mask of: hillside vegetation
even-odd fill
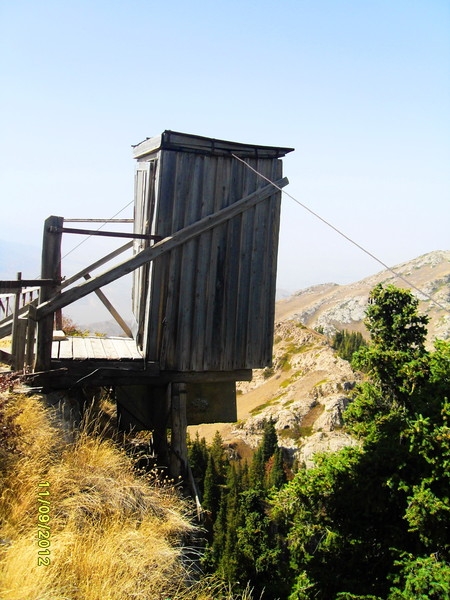
[[[201,579],[193,564],[196,553],[191,546],[195,529],[191,517],[191,508],[169,481],[161,480],[157,472],[137,473],[130,458],[121,447],[91,422],[80,433],[75,442],[67,442],[62,431],[38,397],[9,392],[4,389],[0,397],[0,490],[0,599],[5,600],[146,600],[195,599],[212,600],[250,597],[249,591],[233,596],[230,586],[213,578]]]
[[[284,440],[273,419],[264,420],[262,440],[248,463],[239,459],[230,446],[225,451],[219,433],[210,446],[198,436],[191,443],[191,458],[211,521],[209,525],[210,539],[204,561],[210,570],[232,581],[250,581],[256,592],[268,597],[295,600],[387,600],[450,600],[450,403],[450,342],[439,341],[432,352],[425,348],[428,318],[418,313],[418,302],[408,291],[381,285],[372,290],[366,323],[372,342],[359,350],[353,358],[354,366],[364,372],[364,377],[355,387],[343,416],[343,429],[356,442],[339,450],[315,455],[308,470],[300,463],[292,465],[281,446]]]

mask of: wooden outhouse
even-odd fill
[[[264,199],[223,222],[189,240],[135,271],[133,282],[134,335],[138,346],[147,360],[158,362],[162,371],[201,373],[206,371],[225,372],[264,367],[271,364],[273,338],[276,274],[281,192],[260,175],[274,182],[282,179],[282,157],[293,149],[243,144],[165,130],[160,136],[148,139],[133,147],[136,160],[134,221],[136,234],[146,234],[150,238],[135,240],[135,253],[207,217],[211,217],[263,188],[267,190]]]

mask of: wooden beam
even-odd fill
[[[214,371],[192,372],[170,371],[162,371],[158,377],[159,381],[163,382],[186,383],[216,383],[244,381],[252,381],[252,369],[239,369],[241,370],[227,371]]]
[[[19,291],[23,288],[33,287],[54,286],[56,282],[50,279],[43,280],[41,279],[35,279],[31,280],[23,279],[18,280],[4,280],[0,281],[0,293],[5,294],[19,290]]]
[[[184,383],[173,383],[170,387],[172,388],[171,409],[171,440],[170,445],[171,449],[170,460],[170,469],[172,477],[180,477],[186,480],[187,470],[187,428],[186,405],[186,387]]]
[[[133,336],[131,330],[128,325],[120,315],[111,303],[103,292],[98,288],[95,293],[105,307],[107,309],[126,335],[127,337],[132,338]],[[91,278],[90,274],[85,274],[84,277],[86,280],[90,280]]]
[[[42,256],[41,269],[41,279],[52,279],[59,282],[61,281],[61,242],[62,234],[56,231],[62,228],[63,222],[63,217],[56,216],[52,216],[45,220],[44,226]],[[60,307],[56,307],[40,317],[36,309],[36,316],[38,320],[37,353],[36,351],[36,369],[39,371],[45,371],[51,369],[51,354],[53,337],[54,315],[55,311]],[[40,296],[40,300],[45,302],[57,293],[58,286],[41,288]]]
[[[43,386],[55,389],[67,389],[74,386],[95,385],[103,386],[147,384],[151,382],[157,382],[157,377],[159,373],[159,363],[147,363],[144,368],[143,361],[76,361],[60,360],[52,362],[52,367],[50,371],[30,373],[26,376],[28,380],[39,386]]]
[[[12,331],[13,315],[8,315],[10,316],[4,318],[0,323],[0,339],[6,336],[11,335]],[[38,300],[37,298],[30,303],[20,308],[18,313],[19,317],[26,314],[30,305],[37,306]]]
[[[144,264],[153,260],[179,246],[189,240],[229,220],[247,210],[275,193],[273,185],[269,184],[252,193],[235,203],[184,228],[170,236],[143,250],[131,258],[106,272],[55,297],[39,305],[37,309],[37,316],[38,320],[52,313],[59,308],[62,308],[85,296],[99,288],[112,282],[130,273]],[[284,187],[288,182],[286,177],[274,183],[278,188]]]
[[[120,232],[113,232],[101,230],[89,230],[74,228],[68,228],[62,227],[56,232],[65,233],[78,234],[82,235],[95,236],[112,237],[134,239],[155,240],[160,240],[161,236],[143,234]]]
[[[64,218],[64,222],[85,223],[130,223],[134,223],[134,219],[91,219],[83,218],[85,219],[68,218]]]
[[[34,366],[35,354],[35,349],[36,321],[36,309],[35,305],[29,305],[28,318],[27,335],[26,344],[25,365],[26,369],[33,370]]]
[[[20,288],[15,291],[15,301],[13,317],[12,328],[12,337],[11,352],[13,359],[13,369],[17,371],[18,369],[17,362],[17,357],[19,346],[19,319],[20,297]],[[20,282],[23,273],[19,272],[17,274],[17,281]]]
[[[27,326],[27,320],[24,318],[19,318],[18,320],[13,339],[14,345],[15,347],[13,353],[13,369],[16,371],[23,371],[25,363],[26,342]]]

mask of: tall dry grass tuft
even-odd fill
[[[181,539],[192,531],[187,504],[170,487],[153,485],[135,474],[130,458],[110,440],[82,430],[75,444],[65,443],[62,433],[51,423],[48,412],[37,398],[16,395],[7,408],[20,428],[15,441],[15,452],[2,461],[1,471],[0,521],[0,597],[5,600],[123,600],[176,598],[186,593],[190,585]],[[42,489],[50,492],[43,498],[49,500],[50,562],[48,566],[38,565],[38,539],[39,493]],[[48,482],[48,487],[38,487],[41,482]]]
[[[74,443],[70,442],[39,398],[7,393],[3,389],[0,393],[0,427],[8,428],[0,457],[0,600],[252,600],[252,591],[247,587],[242,593],[234,593],[232,586],[214,577],[200,578],[192,566],[193,549],[185,548],[183,543],[195,529],[190,520],[190,507],[177,493],[173,486],[159,480],[155,473],[137,476],[131,459],[110,436],[111,428],[105,413],[90,412]],[[50,532],[48,554],[40,555],[50,560],[48,566],[38,564],[39,543],[38,532],[46,524]],[[47,523],[39,523],[39,498],[49,501],[49,519]]]

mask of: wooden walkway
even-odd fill
[[[77,361],[90,360],[113,361],[126,361],[143,360],[143,358],[136,348],[136,343],[134,339],[118,337],[65,337],[65,338],[53,340],[52,347],[52,360],[70,360]]]
[[[29,373],[27,377],[31,385],[41,385],[59,388],[66,388],[79,384],[83,381],[90,385],[126,385],[142,383],[146,384],[150,380],[154,381],[161,375],[158,363],[145,361],[137,349],[135,340],[131,338],[117,337],[78,337],[66,336],[61,332],[54,332],[52,345],[51,366],[50,371],[46,372]],[[11,347],[2,347],[0,351],[0,361],[11,365]]]

